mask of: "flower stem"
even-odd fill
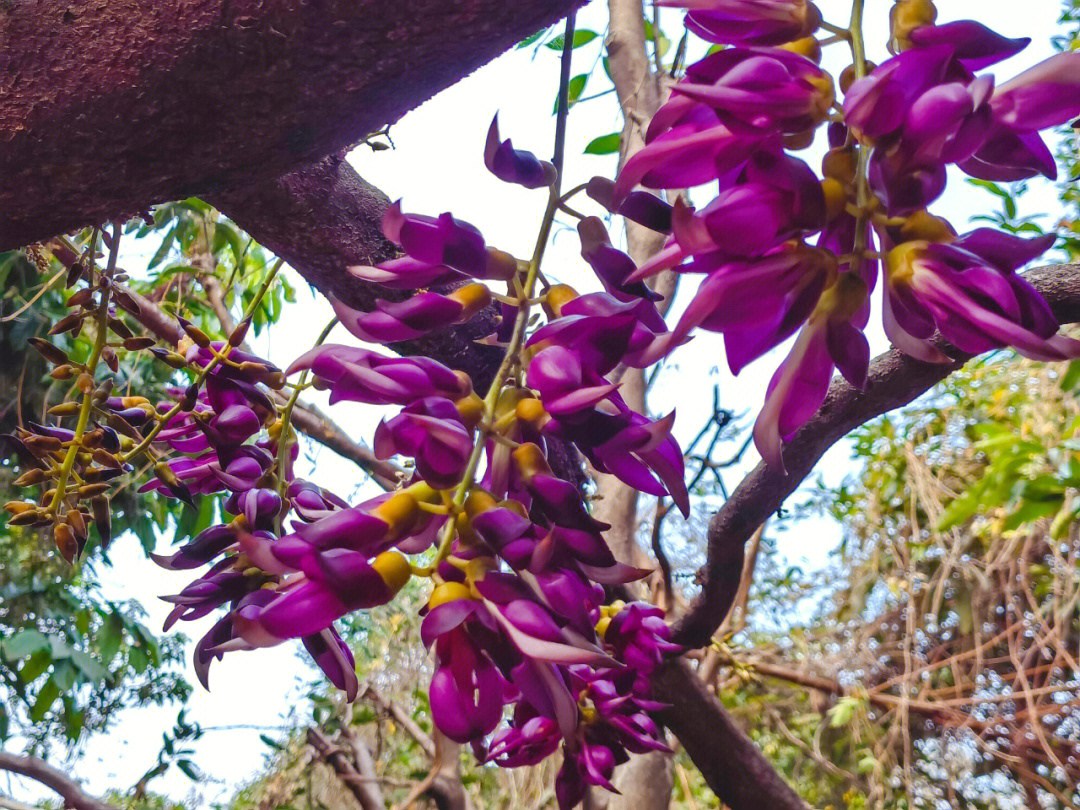
[[[280,418],[280,431],[278,435],[277,464],[278,492],[284,499],[287,491],[286,470],[290,431],[292,414],[301,392],[307,388],[305,384],[310,370],[306,368],[302,373],[283,409]],[[329,321],[320,334],[314,345],[319,346],[323,344],[338,321],[336,316]]]
[[[518,358],[530,312],[530,305],[543,257],[560,204],[566,127],[569,104],[569,83],[575,21],[575,14],[571,13],[566,19],[552,163],[557,169],[556,177],[549,189],[549,197],[531,259],[525,268],[523,281],[519,281],[521,301],[505,354],[484,398],[484,414],[469,458],[450,505],[450,515],[460,513],[470,488],[474,485],[476,474],[494,418],[495,410],[505,379]],[[456,520],[447,520],[434,561],[430,566],[413,569],[414,574],[430,576],[449,554],[455,534]]]

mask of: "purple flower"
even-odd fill
[[[204,530],[189,542],[170,556],[151,554],[151,558],[159,565],[170,570],[185,570],[197,568],[213,560],[237,541],[237,530],[231,525],[215,525]]]
[[[330,404],[343,400],[379,405],[393,404],[406,405],[418,399],[435,396],[456,400],[472,392],[471,383],[466,375],[453,371],[437,361],[426,357],[387,357],[362,348],[332,344],[314,348],[293,362],[287,373],[291,375],[300,370],[309,369],[331,389]]]
[[[565,419],[590,411],[600,402],[616,391],[618,386],[610,383],[589,367],[584,366],[572,351],[556,344],[539,352],[530,361],[526,380],[529,387],[537,391],[546,411],[554,416]]]
[[[588,262],[607,291],[621,300],[628,300],[632,298],[642,298],[654,301],[662,300],[662,296],[652,291],[642,282],[627,283],[627,278],[634,273],[637,267],[629,256],[611,245],[606,226],[598,217],[586,217],[579,222],[578,229],[582,247],[581,252],[584,259]],[[643,191],[633,193],[653,197]]]
[[[657,232],[668,233],[671,229],[672,206],[654,194],[643,191],[634,191],[626,195],[619,205],[615,205],[615,182],[609,179],[598,176],[592,178],[587,185],[586,192],[588,196],[612,213],[621,215],[634,222]]]
[[[764,405],[755,423],[753,433],[755,443],[764,461],[780,469],[784,469],[781,448],[818,409],[824,401],[834,369],[838,367],[847,380],[857,387],[864,387],[869,361],[869,346],[862,332],[868,317],[868,287],[863,278],[852,272],[845,272],[824,292],[788,355],[775,372],[768,386]]]
[[[658,0],[657,5],[687,9],[686,28],[710,42],[732,45],[778,45],[812,35],[822,21],[820,13],[814,4],[805,0]]]
[[[514,149],[510,140],[500,141],[497,115],[489,127],[484,155],[485,165],[494,175],[504,182],[517,184],[532,189],[549,186],[555,181],[558,172],[550,162],[540,160],[530,152]]]
[[[375,433],[373,447],[377,459],[385,459],[399,453],[415,459],[417,471],[423,479],[437,489],[451,488],[460,480],[473,447],[473,436],[465,427],[455,404],[441,397],[427,397],[405,407],[400,414],[387,421],[381,422]]]
[[[616,658],[644,675],[649,676],[667,657],[681,652],[681,647],[670,642],[670,629],[664,619],[664,612],[660,608],[644,602],[633,602],[622,607],[607,623],[602,632],[604,643],[614,649]]]
[[[370,312],[362,312],[351,309],[335,298],[331,302],[343,326],[356,337],[367,342],[390,343],[414,339],[435,330],[466,322],[491,303],[491,293],[484,284],[475,283],[463,286],[446,295],[430,292],[421,292],[403,301],[393,302],[382,299],[376,302],[376,309]]]
[[[745,48],[733,47],[713,53],[688,68],[685,79],[672,87],[675,96],[658,115],[668,116],[678,109],[690,110],[695,102],[705,105],[716,112],[720,120],[737,131],[746,127],[788,134],[798,133],[815,127],[823,121],[835,97],[830,75],[804,56],[786,50],[773,48]]]
[[[460,743],[466,743],[480,740],[495,729],[502,717],[504,680],[495,666],[464,630],[459,626],[441,635],[434,646],[438,662],[430,684],[429,695],[433,723],[448,737]]]
[[[355,662],[352,652],[334,629],[330,626],[319,633],[303,637],[302,642],[305,648],[333,685],[345,692],[346,699],[351,702],[356,698],[359,688],[359,684],[355,669]]]
[[[978,229],[946,245],[917,240],[899,245],[888,253],[885,323],[887,333],[898,347],[921,358],[935,359],[936,353],[928,342],[935,327],[958,349],[974,354],[1009,345],[1025,356],[1042,361],[1057,361],[1080,356],[1080,342],[1057,334],[1059,326],[1044,298],[1014,270],[1044,252],[1054,241],[1053,234],[1027,241],[988,229]]]

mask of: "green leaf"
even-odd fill
[[[579,74],[570,79],[568,85],[568,103],[570,107],[580,98],[588,80],[588,74]],[[558,113],[558,97],[556,97],[555,103],[553,109],[553,114]]]
[[[595,39],[599,36],[597,32],[586,29],[575,30],[571,47],[575,49]],[[562,51],[566,38],[561,34],[554,37],[549,41],[545,43],[545,47],[557,51]]]
[[[31,721],[35,723],[39,723],[43,721],[50,708],[60,696],[60,688],[51,677],[42,687],[37,696],[33,705],[28,714]]]
[[[1062,498],[1040,501],[1027,501],[1006,518],[1003,529],[1010,531],[1017,529],[1023,525],[1058,512],[1062,504]]]
[[[3,655],[9,661],[15,661],[29,656],[43,650],[49,650],[51,646],[48,637],[36,630],[27,629],[17,633],[3,642]]]
[[[97,643],[99,655],[106,664],[111,663],[119,651],[123,641],[124,625],[122,617],[117,612],[107,614],[97,636]]]
[[[283,750],[283,745],[269,737],[267,734],[260,734],[259,737],[264,744],[273,749],[278,751]]]
[[[585,154],[604,155],[616,153],[620,150],[621,136],[619,132],[614,132],[593,139],[584,150]]]
[[[517,49],[521,49],[525,48],[539,40],[548,30],[547,28],[538,31],[522,40],[516,47]]]
[[[71,659],[74,664],[90,682],[95,682],[103,681],[108,674],[108,671],[102,664],[85,652],[81,651],[74,651],[71,655]]]
[[[77,670],[70,660],[63,660],[55,663],[51,677],[56,683],[61,693],[68,693],[75,685],[77,677]]]
[[[176,762],[177,767],[187,776],[194,781],[199,781],[202,779],[200,772],[192,761],[185,759],[181,759]]]
[[[1069,363],[1066,371],[1061,380],[1061,386],[1063,390],[1070,391],[1075,390],[1080,381],[1080,360],[1074,360]]]
[[[51,650],[41,650],[27,658],[18,672],[19,679],[26,684],[32,683],[43,673],[47,670],[52,662]]]

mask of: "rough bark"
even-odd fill
[[[824,405],[784,448],[785,473],[761,462],[735,489],[709,523],[707,562],[697,574],[702,587],[690,610],[677,622],[673,633],[678,643],[688,647],[704,647],[725,618],[738,591],[744,559],[744,545],[758,527],[776,511],[805,478],[825,452],[851,430],[880,415],[912,401],[959,368],[972,357],[938,340],[939,345],[952,359],[944,364],[931,364],[916,360],[893,349],[872,360],[866,391],[857,390],[837,376],[831,385]],[[1034,269],[1024,275],[1046,299],[1061,323],[1080,322],[1080,265],[1060,265]]]
[[[354,738],[350,740],[353,756],[349,756],[347,751],[330,740],[316,727],[308,727],[306,734],[306,740],[321,760],[327,763],[355,797],[363,810],[385,810],[385,803],[370,752],[362,741]]]
[[[396,255],[396,247],[382,236],[380,223],[390,199],[361,178],[341,156],[333,156],[301,171],[208,198],[253,237],[281,257],[324,295],[333,295],[351,307],[365,311],[373,309],[378,299],[400,299],[408,296],[408,291],[392,290],[360,280],[345,271],[348,266],[379,263]],[[438,331],[419,339],[393,345],[401,354],[423,354],[469,374],[478,390],[485,390],[501,358],[501,349],[474,342],[496,329],[496,310],[493,306],[459,328]]]
[[[579,0],[461,0],[449,4],[440,0],[164,0],[150,3],[133,0],[8,0],[0,3],[0,178],[0,251],[143,210],[156,202],[228,191],[301,168],[349,146],[386,125],[523,38],[569,12]]]

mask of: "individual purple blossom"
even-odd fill
[[[816,6],[806,0],[657,0],[657,5],[687,9],[688,13],[685,22],[687,28],[707,41],[730,45],[777,45],[810,36],[820,25],[821,16]]]
[[[361,312],[350,308],[334,298],[331,303],[343,326],[356,337],[367,342],[391,343],[414,339],[433,331],[466,322],[491,303],[491,293],[485,285],[476,283],[463,286],[445,295],[433,292],[420,292],[403,301],[393,302],[381,299],[376,302],[376,308],[370,312]]]
[[[408,405],[396,416],[380,423],[375,432],[373,447],[377,459],[385,459],[397,454],[414,458],[417,471],[423,479],[437,489],[450,488],[459,481],[473,448],[472,432],[465,428],[461,415],[453,402],[441,397],[427,397]]]
[[[343,691],[348,701],[354,701],[359,691],[359,683],[356,673],[354,657],[351,650],[331,626],[318,633],[303,637],[302,643],[315,662],[331,682],[335,686]]]
[[[611,213],[620,215],[631,221],[660,233],[669,233],[671,228],[672,205],[652,193],[644,191],[633,191],[626,195],[619,205],[615,205],[615,182],[609,179],[598,176],[592,178],[587,185],[586,190],[587,195]]]
[[[389,357],[358,347],[329,344],[314,348],[300,357],[290,365],[287,373],[291,375],[307,368],[330,389],[330,403],[349,401],[380,405],[406,405],[418,399],[437,395],[455,400],[467,395],[472,389],[467,376],[452,370],[435,360],[425,357]]]
[[[461,627],[457,627],[440,636],[435,645],[437,665],[429,687],[429,697],[433,723],[449,738],[461,744],[481,739],[493,731],[502,718],[504,681],[497,668]]]
[[[946,245],[918,240],[898,245],[889,252],[886,297],[886,332],[902,350],[933,360],[935,352],[929,342],[935,328],[958,349],[973,354],[1009,345],[1025,356],[1042,361],[1058,361],[1080,356],[1080,341],[1057,334],[1060,325],[1042,296],[1014,270],[1041,254],[1055,241],[1053,235],[1026,240],[988,229],[978,229]]]
[[[640,281],[627,283],[627,278],[633,274],[637,268],[634,262],[627,254],[611,245],[606,226],[598,217],[586,217],[579,222],[578,227],[582,256],[593,270],[607,291],[621,300],[628,300],[632,298],[642,298],[654,301],[662,300],[662,296],[656,293]]]
[[[791,134],[814,128],[823,121],[834,100],[833,84],[830,75],[804,56],[783,49],[733,47],[713,53],[688,68],[684,80],[672,86],[673,98],[658,115],[662,121],[685,110],[689,112],[696,104],[703,104],[716,112],[721,121],[738,131],[746,128]]]
[[[633,602],[622,607],[610,620],[604,630],[603,637],[605,645],[613,649],[616,658],[647,677],[669,657],[682,651],[681,647],[670,642],[671,631],[664,618],[664,611],[656,606],[642,602]]]
[[[862,275],[849,271],[842,273],[822,295],[787,356],[770,379],[764,403],[753,428],[754,441],[762,457],[769,464],[783,471],[782,443],[788,441],[814,414],[825,399],[834,370],[838,368],[851,384],[860,388],[865,386],[869,357],[869,345],[862,331],[868,319],[868,286]]]
[[[497,115],[493,119],[488,131],[484,154],[484,159],[487,169],[504,182],[516,184],[532,189],[550,186],[555,180],[558,174],[554,164],[540,160],[531,152],[514,149],[510,139],[500,140]]]

